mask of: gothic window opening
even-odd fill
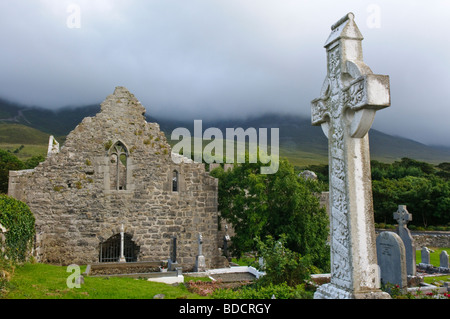
[[[179,180],[178,171],[174,170],[172,176],[173,174],[172,179],[172,191],[174,192],[178,192],[179,186]]]
[[[125,190],[127,181],[127,172],[128,152],[127,148],[120,142],[118,142],[112,146],[109,153],[110,177],[110,188],[113,190]]]
[[[121,234],[116,234],[108,239],[104,242],[100,243],[99,252],[99,263],[115,262],[119,262],[120,258],[121,242]],[[126,262],[137,262],[138,257],[140,249],[140,247],[132,240],[132,236],[126,233],[124,235],[124,255]]]

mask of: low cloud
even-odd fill
[[[149,113],[155,116],[219,118],[253,115],[268,112],[290,113],[310,117],[310,100],[317,97],[326,74],[326,59],[323,45],[330,32],[330,26],[346,13],[352,11],[365,38],[363,42],[364,58],[374,73],[390,75],[392,106],[376,115],[374,126],[388,133],[409,137],[425,143],[449,145],[450,126],[446,123],[449,117],[450,79],[446,71],[450,69],[450,43],[446,41],[450,18],[450,5],[445,1],[426,2],[416,1],[400,4],[389,1],[331,1],[219,0],[215,1],[197,0],[107,1],[18,0],[0,3],[0,37],[2,44],[0,55],[0,96],[21,103],[51,108],[100,102],[118,86],[126,86],[147,108]],[[80,8],[79,28],[67,24],[74,11],[67,10],[72,4]]]

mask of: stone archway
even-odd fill
[[[120,262],[121,237],[120,233],[112,236],[103,242],[99,243],[99,263],[110,262]],[[140,246],[137,245],[132,239],[132,235],[124,232],[124,255],[126,262],[137,262],[140,250]]]

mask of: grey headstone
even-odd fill
[[[165,299],[165,295],[163,294],[157,294],[152,298],[155,299]]]
[[[422,247],[421,252],[421,263],[425,265],[429,265],[430,263],[430,252],[428,248],[426,247]]]
[[[299,172],[299,176],[306,180],[317,180],[318,178],[316,174],[312,171],[308,170],[306,170],[300,173]]]
[[[449,268],[449,256],[448,254],[445,250],[441,252],[440,257],[440,267],[443,268]]]
[[[412,214],[409,213],[404,205],[399,205],[397,212],[394,213],[394,219],[397,220],[398,224],[396,231],[404,243],[406,256],[406,260],[407,274],[411,276],[416,276],[416,252],[412,235],[407,227],[407,223],[412,220]]]
[[[206,261],[204,256],[202,255],[196,257],[196,262],[194,270],[197,272],[201,272],[206,270]]]
[[[406,261],[405,248],[402,240],[395,232],[383,232],[377,237],[376,242],[378,264],[380,268],[380,274],[381,282],[384,284],[391,283],[389,284],[399,285],[400,288],[407,288],[407,280]]]

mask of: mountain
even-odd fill
[[[219,128],[225,136],[226,128],[235,128],[239,127],[246,129],[252,127],[257,128],[279,128],[280,156],[287,157],[294,165],[301,166],[324,163],[328,163],[328,142],[320,127],[311,126],[310,119],[291,115],[266,114],[243,119],[228,119],[202,120],[203,131],[208,128],[213,127]],[[93,116],[101,109],[99,104],[75,107],[66,107],[53,111],[37,107],[31,107],[20,105],[0,99],[0,146],[9,140],[10,144],[28,144],[35,139],[28,135],[11,131],[11,124],[19,124],[36,129],[49,135],[54,135],[61,143],[67,134],[87,116]],[[369,133],[371,158],[383,162],[391,162],[406,157],[435,164],[446,162],[450,162],[450,148],[426,145],[406,138],[389,135],[379,131],[372,129]],[[178,127],[186,127],[193,135],[194,119],[174,119],[151,117],[147,116],[147,121],[158,123],[169,140],[172,131]],[[172,141],[173,145],[178,141]],[[36,136],[40,135],[35,132]]]
[[[12,124],[0,124],[0,144],[23,144],[26,142],[25,144],[37,145],[48,144],[49,135],[41,131],[31,127],[20,124],[14,123]]]
[[[100,104],[94,104],[85,106],[69,107],[64,107],[54,111],[38,107],[30,107],[14,103],[0,98],[0,123],[17,123],[32,127],[43,132],[57,136],[63,136],[68,134],[75,126],[79,124],[84,117],[95,115],[100,109]]]

